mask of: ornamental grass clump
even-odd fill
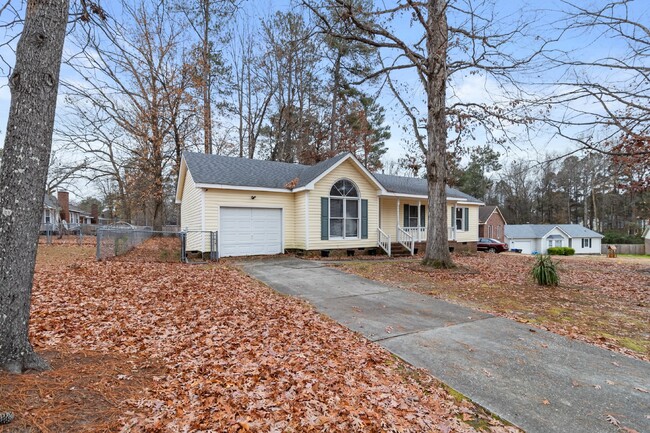
[[[549,255],[539,255],[532,270],[533,277],[539,285],[548,286],[555,286],[559,285],[559,277],[556,266]]]

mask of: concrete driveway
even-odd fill
[[[315,308],[352,330],[360,333],[415,366],[428,369],[433,375],[487,409],[530,433],[599,433],[624,431],[650,433],[650,364],[515,322],[451,304],[431,297],[391,287],[332,269],[320,263],[291,258],[274,258],[240,263],[245,271],[281,293],[302,298],[311,303]],[[620,430],[608,421],[608,416],[615,418],[621,426],[632,430]]]

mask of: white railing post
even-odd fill
[[[391,255],[391,244],[390,235],[385,234],[379,227],[378,230],[378,243],[381,248],[387,253],[390,258]]]
[[[415,254],[414,253],[414,237],[398,225],[397,228],[397,238],[398,242],[404,246],[404,247],[410,251],[411,255]]]
[[[456,231],[455,227],[448,227],[448,240],[452,241],[456,240]]]

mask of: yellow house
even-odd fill
[[[341,154],[312,166],[185,152],[182,158],[175,200],[181,205],[181,229],[187,233],[187,250],[205,252],[217,248],[219,256],[238,256],[282,253],[287,250],[310,251],[328,254],[332,251],[378,251],[382,249],[390,255],[397,246],[411,253],[426,239],[427,184],[424,179],[372,174],[350,153]],[[455,189],[447,188],[448,216],[448,236],[450,248],[475,250],[478,237],[478,212],[480,201]]]

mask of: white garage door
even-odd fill
[[[510,249],[521,249],[523,254],[531,254],[533,250],[532,247],[532,243],[529,239],[528,241],[511,241],[509,245]]]
[[[282,253],[282,209],[236,208],[221,208],[221,217],[219,234],[220,238],[220,257],[254,255],[275,254]]]

